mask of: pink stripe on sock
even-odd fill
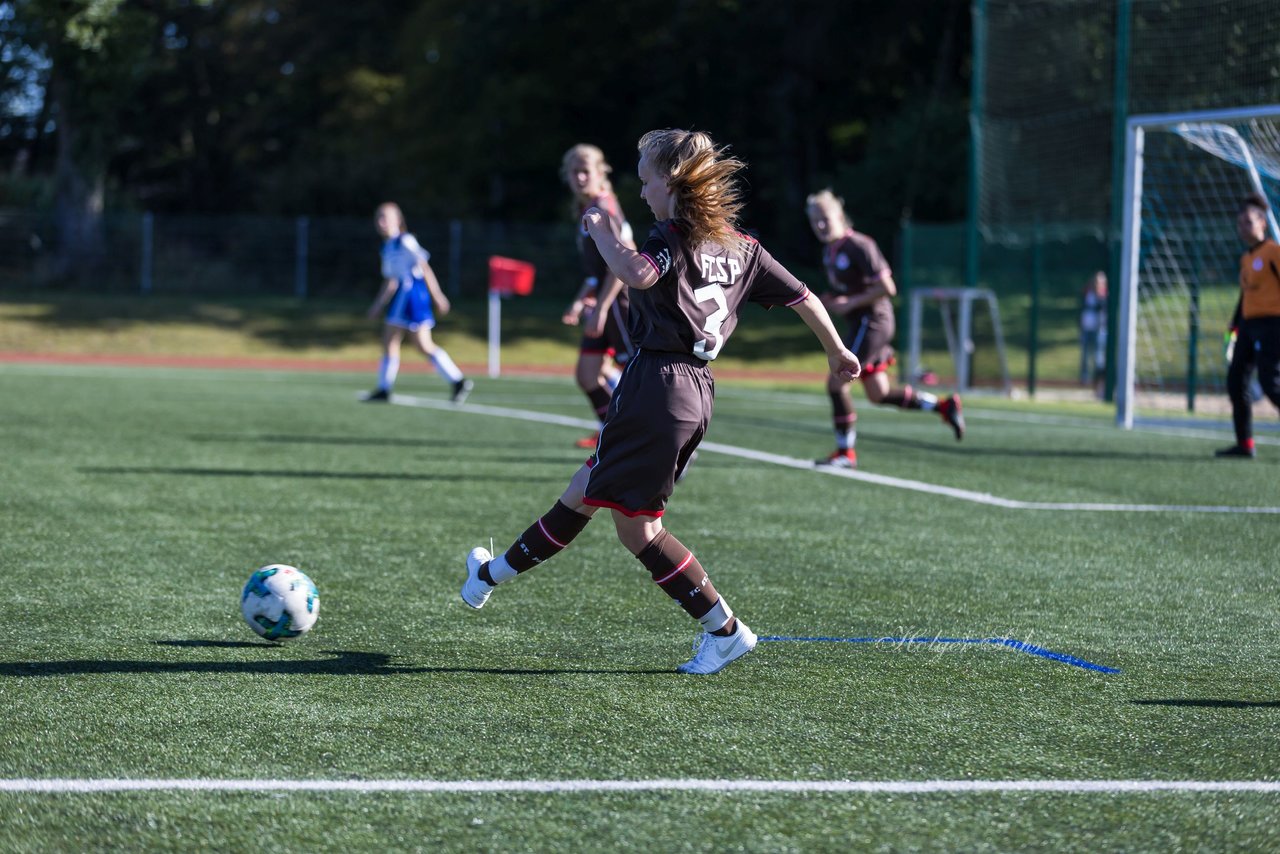
[[[693,557],[691,551],[686,557],[672,572],[660,579],[655,580],[657,584],[661,585],[682,572],[688,565],[692,561]]]
[[[554,545],[561,549],[563,549],[567,547],[565,543],[560,542],[550,534],[543,523],[541,517],[537,521],[540,529],[544,536]]]

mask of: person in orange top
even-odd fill
[[[1242,200],[1236,223],[1238,236],[1249,248],[1241,255],[1240,278],[1241,293],[1228,336],[1229,367],[1227,377],[1227,388],[1232,407],[1236,444],[1215,452],[1218,457],[1253,458],[1256,453],[1252,430],[1252,403],[1248,390],[1250,374],[1256,369],[1263,393],[1280,409],[1280,245],[1268,237],[1268,202],[1261,194],[1251,194]]]

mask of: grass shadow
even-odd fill
[[[1221,699],[1147,699],[1130,701],[1136,705],[1182,707],[1219,708],[1241,709],[1246,708],[1267,708],[1280,709],[1280,701],[1256,701]]]
[[[584,675],[635,675],[674,674],[674,670],[631,669],[508,668],[411,666],[405,667],[391,665],[392,656],[384,653],[324,650],[332,658],[305,660],[208,661],[107,660],[99,659],[11,662],[0,663],[0,677],[45,677],[112,674],[146,674],[150,675],[203,673],[263,675],[388,676],[422,674],[465,674],[513,676]],[[276,644],[194,640],[155,641],[161,645],[191,647],[281,647]]]
[[[77,470],[86,474],[119,475],[159,475],[205,477],[237,477],[248,478],[413,481],[431,482],[435,481],[462,482],[482,480],[499,480],[503,482],[513,482],[546,483],[546,477],[509,474],[487,476],[471,472],[463,474],[422,474],[399,472],[348,472],[289,470],[229,469],[186,467],[81,467]]]

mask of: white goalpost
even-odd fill
[[[1245,249],[1235,232],[1235,218],[1244,196],[1260,192],[1274,208],[1280,201],[1280,104],[1248,108],[1134,116],[1127,121],[1120,295],[1117,336],[1116,421],[1124,427],[1169,417],[1222,420],[1226,414],[1224,337],[1238,298],[1239,258]],[[1280,239],[1280,228],[1273,213],[1269,215],[1271,237]]]

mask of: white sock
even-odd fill
[[[846,431],[835,431],[837,450],[848,450],[854,448],[856,440],[856,429],[850,429]]]
[[[497,585],[516,577],[517,573],[508,563],[504,553],[491,559],[488,566],[490,576]]]
[[[429,357],[436,370],[445,378],[450,382],[455,383],[463,379],[463,375],[446,351],[442,348],[437,348]]]
[[[734,616],[732,611],[728,606],[723,597],[720,597],[716,603],[699,621],[705,632],[713,632],[725,627]]]
[[[383,390],[390,391],[394,385],[398,374],[399,364],[399,357],[394,357],[384,356],[381,361],[380,365],[378,385],[379,389]]]
[[[920,402],[922,410],[931,411],[936,409],[938,400],[935,394],[924,392],[916,392],[916,396]]]

